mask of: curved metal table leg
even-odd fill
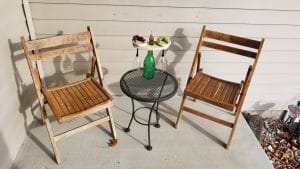
[[[135,110],[134,101],[135,100],[131,99],[132,103],[132,114],[128,127],[123,130],[126,132],[130,132],[130,127],[132,122],[135,115]]]
[[[160,119],[160,115],[158,111],[159,102],[156,102],[156,124],[154,125],[156,128],[160,128],[159,119]]]
[[[151,118],[153,110],[155,110],[155,105],[157,105],[157,102],[154,102],[152,106],[149,114],[148,125],[148,145],[145,146],[147,150],[151,151],[152,149],[151,143],[150,132],[151,122]]]
[[[149,115],[148,123],[146,124],[148,127],[148,145],[145,146],[146,149],[150,151],[152,150],[151,141],[150,129],[152,124],[151,123],[152,112],[155,111],[156,115],[156,121],[154,125],[157,128],[161,127],[160,126],[159,121],[160,115],[158,111],[159,102],[154,102],[150,110]],[[130,127],[133,121],[134,118],[135,120],[135,114],[138,109],[136,110],[135,111],[134,99],[131,99],[132,105],[132,115],[129,123],[127,128],[124,129],[125,132],[130,132]]]

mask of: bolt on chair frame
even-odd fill
[[[235,131],[243,103],[259,57],[264,41],[264,37],[259,41],[237,36],[214,31],[206,29],[206,26],[203,27],[198,43],[192,64],[180,107],[179,113],[175,124],[175,128],[178,128],[180,119],[181,119],[184,111],[188,112],[201,117],[231,128],[231,131],[226,145],[226,149],[229,148]],[[253,59],[253,63],[249,65],[245,79],[238,83],[225,80],[207,74],[200,68],[201,54],[201,47],[206,47],[247,57]],[[233,112],[234,118],[233,122],[226,121],[217,117],[199,111],[186,106],[185,102],[188,96],[197,99]],[[237,48],[241,46],[242,48]]]
[[[60,140],[79,132],[106,122],[109,122],[113,138],[110,143],[111,147],[117,143],[117,139],[113,117],[111,112],[112,98],[108,92],[103,87],[103,75],[99,58],[97,54],[94,37],[89,26],[88,25],[87,31],[68,35],[64,35],[36,40],[26,41],[24,37],[21,37],[21,41],[31,74],[38,97],[41,115],[42,123],[46,123],[46,125],[50,140],[54,153],[56,161],[59,165],[61,162],[61,158],[56,143]],[[38,61],[48,58],[52,58],[69,54],[84,52],[85,50],[92,54],[91,72],[87,74],[86,79],[69,84],[48,89],[42,82],[37,64]],[[96,120],[78,127],[56,135],[54,135],[51,125],[49,121],[45,107],[45,104],[48,104],[59,124],[79,117],[83,117],[97,112],[101,110],[105,110],[107,115]],[[95,78],[97,71],[98,81]]]

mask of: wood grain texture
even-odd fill
[[[215,122],[220,124],[231,128],[233,127],[233,123],[220,119],[216,117],[210,116],[212,115],[205,114],[191,108],[183,106],[183,110],[189,112],[193,114],[201,117]]]
[[[250,39],[237,36],[233,35],[231,35],[223,33],[210,30],[206,30],[204,34],[204,37],[208,37],[209,38],[218,40],[227,42],[232,43],[239,45],[246,46],[251,48],[258,49],[260,45],[260,41],[258,41]]]
[[[105,104],[110,102],[110,97],[100,88],[95,84],[93,80],[89,79],[85,79],[79,83],[75,83],[71,85],[44,90],[43,91],[44,94],[51,107],[56,107],[53,111],[59,122],[63,122],[62,118],[70,120],[69,116],[76,117],[76,114],[82,114],[82,112],[89,112],[88,109],[92,108],[99,105]],[[73,95],[75,97],[69,97]]]
[[[257,53],[249,51],[243,49],[239,49],[237,48],[224,45],[211,42],[206,41],[202,41],[202,46],[219,50],[233,53],[240,55],[245,56],[252,58],[255,58],[257,54]]]
[[[95,126],[104,122],[110,122],[111,130],[113,137],[113,142],[116,143],[116,134],[113,122],[112,113],[108,113],[105,117],[102,117],[95,121],[90,122],[85,125],[75,128],[63,133],[54,136],[50,122],[45,111],[45,103],[47,103],[52,111],[58,122],[61,123],[80,117],[88,116],[90,114],[103,110],[109,110],[110,106],[112,106],[112,98],[109,93],[105,91],[100,77],[100,83],[94,79],[94,76],[90,76],[82,80],[67,84],[61,84],[57,87],[47,88],[47,86],[41,83],[39,71],[36,67],[37,62],[42,59],[47,59],[59,56],[58,60],[63,59],[60,57],[73,53],[77,53],[74,55],[81,55],[80,52],[85,51],[93,51],[93,56],[95,56],[92,63],[98,63],[96,71],[99,75],[100,73],[99,69],[101,69],[100,62],[95,51],[95,41],[91,38],[93,37],[89,26],[86,32],[58,36],[54,37],[35,40],[30,41],[26,41],[24,37],[21,37],[22,46],[24,50],[25,55],[32,77],[37,92],[43,120],[45,121],[49,136],[57,163],[59,164],[61,161],[56,142],[61,139]],[[63,79],[57,79],[57,81],[67,81]],[[85,40],[85,44],[81,43]],[[91,65],[93,69],[95,66]]]
[[[33,58],[32,59],[32,61],[36,61],[39,60],[52,58],[63,55],[75,53],[87,51],[90,51],[94,48],[90,45],[92,44],[82,44],[84,45],[79,45],[68,47],[61,48],[59,49],[55,49],[30,55],[29,57]]]
[[[38,49],[54,47],[54,46],[58,46],[66,44],[70,44],[81,41],[89,40],[91,38],[89,32],[80,32],[82,33],[78,33],[69,35],[63,35],[56,37],[58,36],[42,39],[37,40],[29,42],[28,41],[27,47],[28,45],[28,50],[34,50]]]
[[[264,43],[264,38],[261,39],[261,41],[255,41],[250,39],[213,31],[206,29],[206,26],[203,26],[202,32],[199,38],[199,41],[196,49],[193,63],[191,67],[191,73],[195,66],[195,62],[199,56],[198,55],[201,51],[201,46],[211,47],[217,50],[231,52],[231,53],[253,58],[255,60],[249,66],[247,71],[245,75],[245,80],[241,80],[241,83],[237,83],[226,80],[224,80],[202,72],[202,68],[194,77],[190,75],[185,89],[183,98],[182,102],[175,126],[177,128],[182,115],[183,111],[185,111],[226,126],[232,128],[228,139],[225,147],[227,150],[230,146],[237,124],[246,95],[255,69]],[[198,110],[195,110],[189,107],[184,104],[186,97],[187,96],[203,101],[216,106],[233,112],[234,118],[234,122],[230,122],[220,119],[216,116],[212,116],[209,112],[205,114]],[[257,49],[257,51],[252,55],[247,51],[243,49],[235,47],[231,47],[232,43]],[[214,43],[213,43],[202,39],[208,38],[220,40]],[[218,42],[222,40],[231,44],[222,45]]]
[[[240,84],[231,82],[216,78],[217,77],[210,76],[201,72],[200,72],[189,82],[185,90],[185,93],[189,96],[214,104],[215,104],[221,107],[232,111],[235,106],[235,100],[234,100],[240,93],[241,88]]]

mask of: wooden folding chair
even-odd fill
[[[90,27],[87,27],[87,31],[68,35],[64,35],[53,37],[29,41],[26,41],[24,37],[21,37],[21,41],[31,74],[37,94],[41,111],[41,118],[46,125],[54,153],[58,165],[61,161],[58,149],[56,145],[57,141],[94,126],[101,124],[105,122],[109,122],[113,138],[111,141],[111,145],[117,144],[116,133],[113,118],[111,111],[112,102],[112,98],[108,92],[103,87],[103,76],[99,59],[96,51],[96,47],[93,34],[92,35]],[[59,56],[63,56],[67,54],[80,53],[80,52],[89,51],[92,55],[91,71],[85,79],[69,84],[51,88],[47,88],[41,81],[40,73],[37,64],[38,61],[48,58],[53,58]],[[107,115],[91,122],[68,131],[55,135],[55,137],[45,109],[45,104],[48,104],[57,120],[59,124],[80,117],[86,116],[101,110],[106,110]]]
[[[264,37],[259,41],[218,32],[207,29],[203,26],[191,68],[181,104],[175,127],[178,128],[179,122],[182,117],[183,111],[191,113],[201,117],[231,128],[230,136],[225,147],[228,149],[231,143],[232,138],[235,131],[241,110],[245,97],[257,63],[264,41]],[[204,72],[200,67],[201,51],[201,47],[206,47],[221,51],[223,51],[247,57],[253,59],[253,63],[249,67],[244,81],[237,83],[215,77]],[[233,112],[234,118],[233,122],[222,119],[207,113],[203,113],[188,106],[184,103],[188,96],[194,98]]]

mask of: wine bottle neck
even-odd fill
[[[147,55],[153,55],[153,50],[148,50]]]

